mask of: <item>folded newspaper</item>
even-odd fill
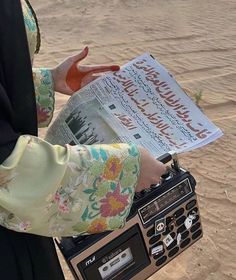
[[[86,144],[128,142],[132,142],[147,148],[156,158],[164,153],[170,151],[175,151],[178,153],[189,151],[207,144],[222,136],[222,131],[210,121],[181,88],[167,70],[150,55],[146,53],[127,63],[117,72],[105,74],[78,91],[71,97],[47,132],[46,140],[54,144]]]

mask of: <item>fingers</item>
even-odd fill
[[[146,178],[147,182],[146,187],[150,187],[150,185],[154,185],[159,183],[160,181],[161,176],[166,172],[166,166],[162,163],[156,160],[156,161],[152,163],[153,167],[149,167],[149,172],[147,180]]]
[[[164,174],[167,170],[167,167],[161,162],[157,160],[156,159],[157,167],[159,174],[158,175],[160,179],[160,176]]]
[[[79,68],[81,72],[85,72],[89,74],[89,73],[91,74],[95,74],[102,73],[110,71],[118,71],[120,70],[120,66],[116,65],[104,65],[88,66],[81,66],[77,64],[77,68]]]
[[[71,63],[76,64],[79,71],[89,73],[94,73],[94,74],[106,72],[111,71],[118,71],[120,70],[120,66],[116,65],[104,65],[86,66],[80,66],[79,63],[81,61],[87,57],[89,50],[90,49],[86,46],[80,53],[70,57]]]
[[[90,66],[80,65],[79,62],[85,58],[88,54],[88,47],[85,47],[83,51],[76,55],[71,57],[67,60],[67,66],[68,68],[65,77],[65,82],[66,84],[72,92],[74,92],[78,90],[85,85],[94,80],[93,74],[100,74],[104,72],[113,71],[117,71],[121,68],[117,65],[102,65]]]
[[[70,57],[72,63],[77,63],[86,58],[88,54],[89,50],[90,49],[86,46],[80,53]]]
[[[93,66],[91,70],[89,70],[95,74],[96,73],[98,73],[112,71],[117,71],[121,68],[117,65],[112,65],[110,66]]]
[[[166,171],[166,167],[161,162],[161,165],[154,166],[156,165],[154,163],[153,165],[153,169],[150,165],[148,169],[144,169],[141,167],[139,179],[137,183],[135,191],[138,192],[143,191],[141,190],[147,189],[151,187],[151,185],[157,185],[160,181],[162,173],[163,175]]]
[[[106,66],[106,65],[104,66],[94,66],[92,72],[94,73],[98,73],[112,71],[118,71],[120,70],[120,66],[116,65]]]
[[[139,147],[140,155],[140,174],[139,179],[137,183],[136,190],[138,192],[146,188],[148,188],[152,185],[158,184],[160,180],[161,175],[165,173],[166,171],[166,166],[162,163],[158,161],[145,149],[141,147]]]
[[[78,68],[80,67],[80,71],[83,72],[90,73],[94,73],[94,74],[106,72],[111,71],[118,71],[120,70],[120,66],[116,65],[105,65],[87,66],[79,66],[78,63],[80,62],[87,57],[89,50],[90,49],[86,46],[80,53],[75,55],[70,58],[72,63],[73,63],[77,64],[77,68]]]

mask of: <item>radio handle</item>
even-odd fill
[[[180,169],[179,163],[178,160],[177,153],[173,151],[171,151],[169,152],[164,154],[157,158],[157,160],[163,163],[164,164],[172,160],[173,160],[173,162],[172,167],[177,171],[181,170]]]

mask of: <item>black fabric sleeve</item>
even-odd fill
[[[28,45],[22,13],[21,4],[19,0],[1,0],[0,3],[0,163],[2,163],[11,152],[18,138],[22,134],[26,134],[37,135],[37,122],[36,105],[32,75],[32,69],[28,47]]]
[[[31,65],[21,5],[20,0],[0,0],[0,163],[2,163],[11,153],[19,136],[25,134],[37,135],[37,119],[35,99]],[[29,280],[41,280],[45,279],[56,280],[65,280],[61,269],[52,238],[38,236],[15,232],[7,229],[0,226],[0,279]]]

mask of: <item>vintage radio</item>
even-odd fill
[[[165,163],[171,160],[172,162],[168,168],[168,172],[164,175],[160,184],[151,187],[147,190],[136,194],[134,200],[126,225],[123,229],[93,235],[69,237],[62,238],[56,241],[70,268],[75,278],[81,280],[143,280],[149,277],[187,248],[202,237],[202,229],[199,210],[195,190],[196,181],[190,173],[179,166],[176,154],[166,154],[159,159]]]

